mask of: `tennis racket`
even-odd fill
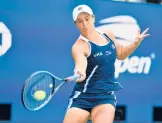
[[[80,78],[80,76],[79,74],[65,78],[66,79],[59,78],[54,75],[51,73],[47,71],[38,71],[31,74],[31,75],[26,81],[23,87],[22,92],[22,102],[26,109],[27,108],[29,110],[34,111],[38,110],[44,107],[51,99],[59,89],[62,86],[66,83],[68,82],[75,81],[79,78]],[[47,95],[41,100],[36,100],[34,95],[36,91],[37,92],[39,91],[43,92],[43,94]],[[56,88],[56,81],[60,81],[60,83]]]

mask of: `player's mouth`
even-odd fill
[[[83,31],[88,31],[88,28],[83,28]]]

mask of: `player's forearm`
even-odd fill
[[[87,61],[85,60],[81,61],[75,63],[75,67],[74,72],[79,70],[80,71],[85,73],[86,71],[87,65]]]
[[[79,62],[75,62],[76,64],[75,65],[74,74],[79,74],[82,76],[75,82],[83,82],[81,81],[85,80],[86,76],[87,62],[87,60],[79,60]]]
[[[123,60],[133,53],[135,49],[139,46],[140,42],[135,42],[131,44],[126,46],[122,46],[121,51],[121,58],[119,59]]]

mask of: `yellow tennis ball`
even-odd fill
[[[34,99],[38,100],[36,101],[41,101],[45,99],[46,95],[46,92],[42,90],[39,90],[35,92],[34,95]]]

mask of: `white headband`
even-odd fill
[[[74,8],[73,13],[73,21],[76,21],[79,14],[83,12],[85,12],[91,15],[93,15],[93,11],[92,10],[89,6],[85,5],[78,5],[78,6]]]

